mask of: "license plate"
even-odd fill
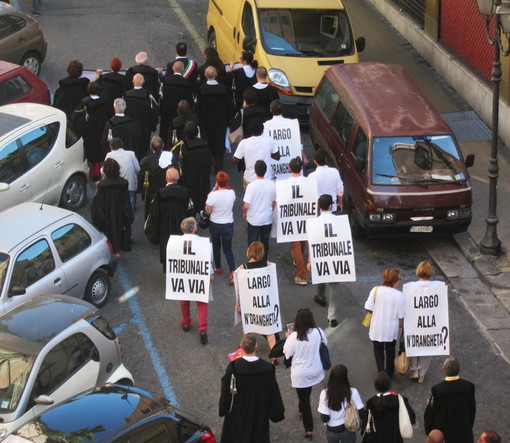
[[[410,228],[410,232],[425,233],[431,233],[433,230],[433,226],[411,226]]]

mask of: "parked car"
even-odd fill
[[[72,441],[89,442],[129,442],[214,443],[216,440],[211,430],[177,409],[164,399],[157,399],[143,390],[111,384],[89,390],[47,410],[15,431],[4,441],[11,442],[35,441],[34,436],[40,442],[68,442]]]
[[[12,103],[22,103],[26,102],[50,105],[50,93],[47,84],[26,68],[12,63],[0,60],[0,106]]]
[[[85,390],[111,382],[133,385],[133,378],[122,362],[122,351],[120,343],[114,332],[97,308],[87,302],[71,297],[59,295],[45,295],[28,301],[0,316],[0,438],[28,421],[51,406],[59,403]]]
[[[39,24],[35,19],[4,2],[0,2],[0,59],[21,65],[36,75],[40,73],[42,63],[46,57],[47,45],[41,28]]]
[[[353,236],[421,235],[448,234],[465,231],[471,222],[472,193],[467,168],[474,163],[474,155],[469,155],[464,159],[453,132],[404,68],[399,64],[365,63],[332,66],[325,74],[315,93],[310,116],[310,133],[314,147],[325,149],[333,165],[339,169],[344,183],[344,206],[348,212]]]
[[[108,300],[110,293],[110,277],[115,273],[116,261],[106,237],[82,217],[74,212],[51,206],[32,203],[23,203],[0,213],[0,314],[8,311],[28,300],[46,294],[64,294],[85,299],[97,307],[103,306]]]
[[[21,103],[0,106],[0,211],[22,202],[33,201],[55,205],[59,204],[66,209],[77,210],[83,205],[86,195],[86,185],[89,169],[84,153],[83,141],[68,123],[65,113],[53,107],[29,103]]]

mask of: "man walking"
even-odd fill
[[[333,205],[333,211],[342,211],[343,205],[343,193],[344,189],[342,180],[341,180],[339,172],[336,168],[332,168],[327,165],[327,153],[323,150],[317,150],[314,155],[314,162],[316,166],[316,171],[308,175],[316,179],[317,185],[317,189],[318,195],[328,194],[332,197]]]
[[[136,54],[135,59],[136,65],[127,69],[125,76],[125,84],[126,90],[130,90],[133,86],[132,82],[135,74],[139,73],[143,75],[145,82],[145,87],[153,96],[157,100],[159,100],[159,75],[158,70],[148,65],[148,53],[143,51]]]
[[[159,137],[155,136],[151,138],[150,147],[150,153],[140,161],[140,169],[138,173],[138,188],[142,195],[142,199],[145,203],[144,208],[144,220],[146,220],[148,215],[151,202],[154,196],[158,190],[165,186],[166,182],[165,174],[167,170],[160,167],[159,162],[163,146],[163,140]]]
[[[257,82],[249,88],[252,89],[256,92],[257,96],[257,105],[263,108],[265,112],[266,116],[265,120],[271,119],[272,115],[270,111],[270,105],[273,100],[279,99],[279,95],[276,89],[267,82],[268,74],[267,69],[261,66],[256,69],[256,76]]]
[[[221,443],[269,443],[269,420],[275,423],[283,420],[285,410],[277,381],[275,375],[275,367],[268,362],[260,359],[255,355],[258,348],[255,334],[249,333],[243,337],[240,346],[244,353],[243,357],[230,362],[221,381],[221,392],[219,406],[219,417],[225,417],[222,430]]]
[[[475,390],[474,384],[459,377],[460,367],[458,360],[454,357],[450,356],[443,363],[442,370],[446,376],[443,382],[437,384],[430,389],[432,393],[425,411],[424,418],[425,431],[428,433],[434,429],[440,430],[443,434],[446,442],[451,443],[473,443],[473,432],[472,428],[474,423],[476,411]]]

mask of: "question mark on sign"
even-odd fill
[[[278,304],[275,304],[274,309],[276,321],[276,326],[279,327],[279,320],[278,322],[279,316],[279,308]]]
[[[446,340],[448,336],[448,328],[445,326],[444,325],[440,333],[444,333],[443,344],[444,342],[444,348],[446,351]]]

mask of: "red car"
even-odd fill
[[[0,61],[0,106],[7,104],[28,102],[41,104],[50,105],[50,93],[48,87],[44,81],[24,67],[4,61]]]

